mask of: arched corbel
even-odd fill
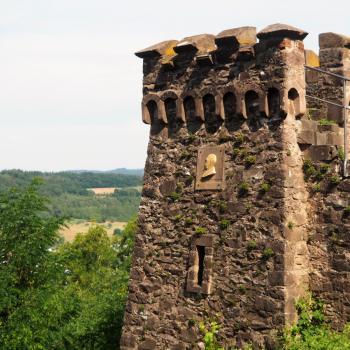
[[[180,96],[180,94],[178,91],[172,90],[168,90],[164,92],[163,92],[160,97],[163,102],[164,103],[166,99],[168,99],[170,98],[175,100],[176,102],[176,111],[177,119],[178,117],[181,121],[185,122],[185,112],[183,106],[183,100]]]
[[[141,103],[142,119],[143,123],[150,125],[151,123],[151,118],[147,105],[146,105],[143,100]]]
[[[180,98],[183,102],[186,98],[187,97],[192,97],[194,101],[195,106],[195,110],[196,118],[197,116],[200,120],[204,122],[204,111],[202,101],[202,97],[192,91],[187,91],[189,92],[184,92],[180,97]],[[182,108],[184,112],[184,119],[186,119],[185,114],[183,103],[182,104]]]
[[[266,115],[269,116],[277,112],[272,109],[275,109],[274,104],[278,103],[277,111],[278,109],[279,114],[286,115],[286,111],[284,108],[283,100],[284,92],[280,85],[272,83],[271,83],[266,86],[265,94],[266,108]],[[278,101],[273,101],[276,97],[277,95]]]
[[[183,99],[179,97],[176,101],[176,105],[177,115],[180,120],[185,123],[186,121],[185,114],[184,103]]]
[[[225,118],[224,114],[223,103],[222,98],[220,94],[215,88],[210,88],[208,87],[201,90],[200,93],[201,98],[203,99],[203,97],[209,94],[213,96],[215,101],[215,114],[221,118],[223,121]]]
[[[236,95],[237,101],[237,113],[241,114],[246,120],[247,118],[247,113],[245,103],[245,92],[241,91],[237,91]]]
[[[178,92],[174,90],[167,90],[162,93],[161,92],[160,98],[163,102],[164,101],[169,98],[177,100],[179,96]]]
[[[219,94],[221,98],[221,104],[222,112],[224,116],[225,120],[227,117],[225,112],[224,99],[226,94],[231,93],[233,94],[235,101],[235,114],[241,114],[242,112],[242,104],[239,97],[238,98],[237,90],[234,85],[229,85],[222,88],[219,90]]]
[[[222,96],[221,98],[220,94],[217,94],[215,97],[216,110],[216,114],[223,120],[225,120],[225,115],[223,101]]]
[[[259,96],[259,106],[260,112],[264,113],[267,117],[268,113],[268,106],[267,95],[263,90],[259,89],[255,89],[255,90]]]
[[[303,89],[298,89],[292,86],[289,86],[284,92],[284,104],[286,105],[286,109],[288,113],[294,115],[295,117],[299,117],[303,116],[306,112],[306,101],[305,90]]]
[[[306,99],[306,93],[305,89],[300,89],[299,92],[300,97],[300,101],[299,114],[296,116],[299,117],[304,116],[306,113],[307,108]]]
[[[143,122],[147,124],[151,124],[152,120],[151,116],[149,112],[148,103],[151,101],[155,102],[157,106],[157,118],[166,124],[167,124],[167,120],[166,116],[164,103],[158,95],[152,93],[150,94],[145,95],[142,101],[142,116]]]
[[[260,88],[254,87],[248,87],[248,88],[242,91],[241,93],[240,100],[242,104],[242,114],[244,118],[248,119],[248,112],[246,102],[246,97],[248,93],[251,94],[256,94],[257,98],[256,99],[258,109],[260,113],[265,113],[268,111],[267,106],[267,99],[265,94]]]

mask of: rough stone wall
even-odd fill
[[[341,152],[344,146],[344,132],[343,113],[342,109],[323,103],[315,102],[311,98],[308,102],[309,113],[307,114],[311,120],[302,120],[299,125],[300,129],[298,140],[303,151],[305,160],[304,171],[310,196],[309,202],[312,209],[308,240],[308,245],[310,261],[310,291],[326,303],[326,313],[334,326],[340,328],[350,320],[350,286],[349,282],[350,264],[350,258],[349,254],[350,242],[348,237],[350,225],[350,180],[342,177],[343,169],[343,164]],[[339,35],[330,33],[320,34],[320,68],[335,73],[350,77],[349,48],[350,39]],[[309,76],[307,90],[308,94],[343,104],[343,96],[342,83],[339,79],[313,73]],[[317,121],[320,117],[335,121],[334,125],[320,125]],[[345,102],[349,103],[350,94],[348,87]]]
[[[136,53],[144,62],[143,99],[142,103],[143,121],[150,125],[150,138],[130,282],[121,346],[122,350],[141,349],[203,349],[202,338],[197,323],[214,318],[221,324],[221,341],[226,348],[251,342],[255,348],[274,348],[274,337],[277,331],[296,320],[294,304],[308,289],[326,303],[326,314],[337,328],[350,320],[350,241],[348,237],[350,225],[350,178],[342,178],[344,126],[341,110],[308,98],[306,107],[305,93],[342,104],[343,99],[340,81],[311,72],[304,73],[304,64],[319,66],[317,56],[304,48],[302,41],[307,33],[287,25],[272,25],[257,34],[254,27],[246,27],[227,30],[217,35],[201,35],[163,42]],[[320,34],[320,68],[348,76],[350,67],[350,39],[333,33]],[[203,155],[209,147],[223,158],[222,180],[200,188],[200,164],[204,164]],[[336,124],[322,125],[321,119],[333,120]],[[349,104],[350,91],[348,86],[346,100]]]
[[[236,155],[235,134],[225,135],[225,147],[227,186],[225,191],[213,193],[194,193],[192,176],[196,165],[198,146],[205,144],[219,144],[218,137],[208,136],[204,130],[200,130],[195,140],[186,136],[166,141],[153,139],[149,149],[153,155],[147,160],[145,186],[139,215],[140,231],[137,237],[134,259],[134,267],[131,272],[130,293],[124,332],[128,332],[140,349],[195,348],[201,337],[193,322],[203,320],[220,312],[219,321],[222,325],[222,336],[231,344],[237,337],[238,343],[253,340],[257,343],[264,343],[264,336],[284,321],[283,261],[284,247],[281,234],[283,227],[283,202],[281,158],[277,153],[281,151],[281,130],[272,133],[267,129],[263,128],[253,134],[248,128],[242,126],[238,138],[244,137],[244,141],[237,147],[243,154]],[[212,291],[210,295],[186,293],[186,282],[191,240],[206,233],[197,233],[199,228],[204,228],[207,234],[214,236],[213,254]],[[255,164],[246,170],[244,157],[255,155],[259,158]],[[264,195],[259,190],[264,182],[271,183],[270,192]],[[245,181],[249,184],[248,193],[240,195],[239,185]],[[181,190],[179,199],[175,200],[169,198],[177,185]],[[274,256],[270,256],[268,249],[272,249]],[[264,146],[256,147],[264,140]]]
[[[339,158],[328,162],[320,161],[312,163],[316,171],[311,171],[312,175],[308,176],[308,187],[310,194],[310,204],[313,209],[312,221],[310,227],[308,239],[308,246],[310,258],[310,290],[326,304],[326,314],[332,322],[335,327],[340,327],[350,320],[350,286],[349,282],[350,272],[350,258],[349,254],[350,242],[349,238],[350,220],[349,210],[350,200],[350,179],[343,179],[339,176],[340,164]]]
[[[143,120],[151,125],[151,131],[139,217],[139,231],[136,238],[122,341],[122,349],[198,349],[202,338],[197,326],[199,321],[215,317],[222,326],[220,333],[224,346],[240,346],[251,341],[256,347],[273,348],[273,340],[276,330],[295,319],[294,300],[303,294],[308,283],[306,237],[306,192],[303,177],[301,151],[297,145],[296,122],[305,112],[304,50],[302,40],[307,34],[290,26],[270,26],[258,34],[260,42],[256,45],[255,28],[247,27],[222,32],[216,37],[205,35],[186,38],[180,42],[168,41],[142,51],[137,54],[144,59],[144,81]],[[197,158],[199,150],[204,146],[219,146],[224,148],[225,183],[222,190],[199,191],[195,189]],[[191,264],[195,261],[193,247],[198,240],[208,242],[205,248],[204,276],[210,273],[209,287],[196,294],[188,285],[191,275]]]

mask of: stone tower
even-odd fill
[[[342,176],[344,123],[338,108],[315,99],[306,100],[306,94],[342,103],[340,83],[311,70],[305,75],[305,64],[346,75],[350,62],[349,38],[331,33],[320,35],[320,59],[312,52],[304,50],[303,40],[307,35],[305,31],[286,25],[277,24],[269,26],[256,34],[256,27],[245,27],[226,30],[216,36],[205,34],[163,42],[136,53],[143,61],[144,76],[142,109],[143,121],[150,126],[150,137],[134,252],[121,346],[123,350],[140,349],[199,349],[202,337],[197,326],[199,321],[215,318],[221,324],[220,335],[225,348],[251,343],[256,347],[274,348],[275,332],[296,320],[295,301],[309,289],[326,302],[328,316],[339,326],[350,317],[350,241],[346,234],[349,230],[349,201],[350,181]]]

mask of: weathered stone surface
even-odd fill
[[[330,32],[326,32],[328,33],[323,33],[319,34],[319,43],[320,49],[335,48],[347,47],[350,48],[350,37],[343,35]]]
[[[168,196],[172,193],[175,192],[176,188],[176,180],[174,179],[171,179],[163,181],[161,185],[160,186],[160,192],[161,192],[163,196]]]
[[[327,145],[313,145],[308,148],[304,153],[306,157],[314,161],[327,161],[334,159],[337,155],[338,154],[337,150],[335,146]]]
[[[319,67],[320,65],[320,60],[318,56],[314,51],[310,50],[305,50],[305,64],[308,66],[315,67]]]
[[[160,43],[156,44],[145,49],[139,51],[135,53],[135,55],[141,58],[149,58],[161,56],[173,56],[174,52],[173,48],[177,45],[178,41],[176,40],[167,40],[169,41],[164,41]]]
[[[200,34],[202,35],[198,35],[187,37],[178,42],[174,49],[175,52],[180,54],[182,53],[194,51],[198,54],[203,54],[211,52],[215,50],[216,49],[215,40],[214,42],[215,37],[214,35],[206,34]]]
[[[327,132],[326,144],[331,145],[343,146],[344,144],[344,138],[343,134],[339,133],[335,133],[332,132],[328,133]]]
[[[316,143],[316,136],[315,138],[316,133],[314,131],[310,130],[304,130],[299,133],[298,134],[298,143],[301,144],[309,144],[311,145]]]
[[[258,31],[257,37],[261,40],[280,38],[288,38],[294,40],[303,40],[308,34],[308,33],[302,30],[289,25],[277,23],[277,24],[270,25],[265,28],[259,32]]]
[[[138,349],[141,350],[154,350],[156,347],[156,341],[152,339],[147,339],[140,343]]]
[[[325,68],[330,68],[332,72],[338,74],[342,75],[342,71],[341,67],[350,59],[350,49],[346,48],[329,48],[327,49],[321,49],[319,53],[319,55],[320,65]],[[338,83],[342,83],[341,81]]]
[[[310,120],[306,119],[302,119],[301,122],[301,127],[302,131],[306,131],[308,130],[315,131],[317,130],[319,125],[317,121]]]
[[[256,27],[239,27],[241,28],[236,28],[225,30],[221,32],[215,37],[215,41],[217,45],[227,45],[248,46],[256,44]]]
[[[342,108],[332,105],[328,105],[327,108],[327,119],[334,121],[337,123],[341,124],[343,121],[343,112]]]

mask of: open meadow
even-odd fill
[[[72,242],[78,233],[86,233],[90,227],[98,225],[103,227],[107,231],[107,235],[111,237],[116,229],[123,230],[127,223],[128,222],[111,221],[107,221],[103,223],[98,223],[93,221],[77,220],[72,220],[67,223],[67,227],[65,227],[60,230],[60,234],[63,236],[64,240],[68,242]]]

